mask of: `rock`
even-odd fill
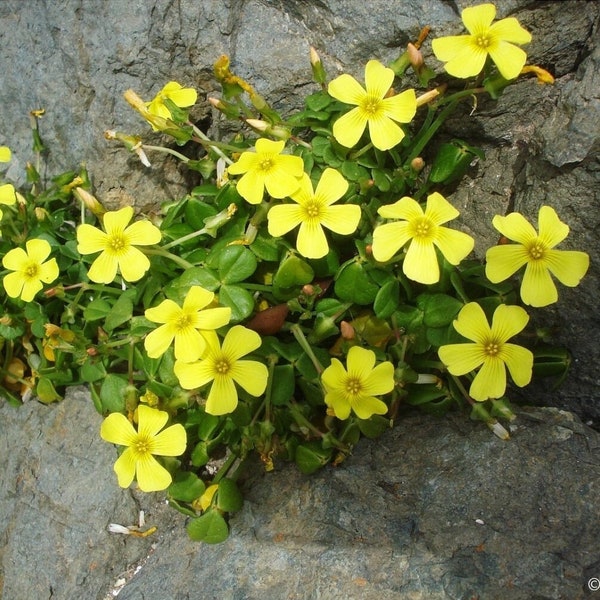
[[[119,600],[202,598],[208,600],[251,600],[261,598],[336,598],[389,600],[458,598],[568,600],[584,597],[588,579],[599,576],[600,526],[597,517],[597,491],[600,484],[600,434],[581,423],[573,414],[556,409],[520,409],[508,442],[499,440],[482,424],[456,414],[440,420],[421,414],[406,416],[378,440],[362,440],[351,457],[336,469],[330,466],[310,477],[300,474],[293,465],[277,464],[276,472],[264,473],[258,464],[251,465],[243,485],[246,501],[242,510],[231,518],[231,537],[221,545],[208,546],[189,541],[185,529],[186,518],[163,504],[161,494],[135,494],[118,488],[111,468],[116,452],[98,436],[100,417],[95,413],[88,393],[74,388],[60,405],[46,406],[32,402],[18,409],[4,404],[0,409],[0,435],[5,466],[0,483],[0,509],[3,518],[0,595],[7,600],[22,598],[90,598],[106,600],[119,591]],[[157,526],[159,531],[146,539],[107,533],[107,523],[135,524],[138,507],[147,510],[147,527]],[[19,451],[28,439],[28,452]]]

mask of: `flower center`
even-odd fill
[[[414,237],[423,238],[431,238],[433,235],[435,230],[435,226],[429,218],[425,217],[419,217],[413,221],[412,226],[412,232]]]
[[[177,317],[175,324],[175,327],[178,331],[182,331],[190,327],[192,319],[190,315],[186,314],[182,314]]]
[[[25,267],[24,272],[25,277],[31,279],[39,279],[40,265],[35,262],[31,262]]]
[[[484,351],[487,356],[493,357],[497,356],[500,351],[502,347],[502,344],[496,340],[491,339],[484,342]]]
[[[534,260],[538,260],[543,259],[545,254],[546,248],[544,244],[538,240],[534,240],[528,248],[529,256]]]
[[[481,48],[486,49],[491,45],[491,41],[488,35],[484,34],[479,34],[475,36],[475,44]]]
[[[152,443],[152,439],[145,436],[138,435],[135,441],[132,445],[134,452],[139,456],[143,456],[151,453]]]
[[[367,95],[361,104],[361,107],[364,112],[367,113],[367,118],[370,118],[378,116],[382,109],[382,100],[376,96]]]
[[[121,233],[115,233],[109,236],[107,244],[108,249],[112,252],[118,254],[122,253],[126,248],[128,244],[125,236]]]
[[[221,375],[225,375],[230,369],[230,365],[228,361],[224,358],[219,358],[215,363],[214,367],[217,374]]]
[[[267,172],[271,171],[274,166],[274,161],[272,157],[270,156],[264,156],[260,161],[258,165],[258,168],[260,171]]]
[[[314,201],[309,201],[304,207],[305,212],[307,219],[316,219],[320,216],[321,212],[321,208],[320,204]]]
[[[345,389],[348,394],[354,396],[358,395],[362,389],[362,385],[360,379],[355,377],[348,377],[345,384]]]

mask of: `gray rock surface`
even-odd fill
[[[118,600],[181,600],[188,598],[207,600],[299,599],[436,600],[478,598],[488,600],[571,600],[588,596],[587,580],[600,576],[600,523],[596,506],[600,481],[600,435],[571,414],[557,409],[522,409],[507,441],[498,440],[486,427],[457,414],[441,421],[425,415],[407,416],[379,440],[363,440],[349,459],[337,468],[329,467],[311,477],[300,474],[293,465],[277,464],[277,471],[265,474],[258,465],[251,466],[243,486],[247,500],[242,510],[231,518],[232,536],[220,546],[199,545],[187,539],[184,517],[165,505],[160,494],[137,495],[117,487],[112,467],[116,452],[97,435],[101,420],[83,389],[72,389],[64,402],[49,407],[33,402],[19,408],[0,406],[0,453],[4,467],[0,472],[0,511],[2,515],[0,596],[5,600],[40,599],[70,600],[74,598],[106,600],[118,592]],[[108,522],[135,525],[139,508],[146,510],[147,526],[159,527],[151,537],[139,538],[107,533]]]

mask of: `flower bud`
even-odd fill
[[[277,139],[287,141],[291,136],[291,132],[283,126],[272,125],[262,120],[256,119],[246,119],[247,124],[259,132],[264,133]]]
[[[418,173],[423,169],[425,165],[425,160],[421,157],[416,157],[410,162],[410,167],[414,172]]]
[[[415,71],[419,71],[424,64],[423,56],[420,50],[416,46],[411,43],[408,43],[407,48],[408,57],[411,65]]]
[[[310,60],[312,71],[314,81],[319,84],[324,85],[326,81],[326,74],[323,65],[319,56],[315,48],[311,46],[310,49]]]
[[[75,195],[90,212],[97,217],[101,217],[106,211],[100,202],[91,194],[82,188],[77,186],[74,190]]]

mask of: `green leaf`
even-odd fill
[[[111,304],[102,298],[96,298],[89,303],[83,312],[84,319],[91,322],[96,320],[105,319],[109,315],[112,308]]]
[[[332,101],[332,97],[328,94],[323,91],[319,91],[310,95],[306,97],[305,102],[307,107],[312,110],[316,111],[320,111],[329,105]]]
[[[299,445],[296,449],[295,461],[300,471],[305,474],[309,474],[313,473],[327,464],[331,460],[332,452],[332,448],[323,449],[319,442],[307,442],[309,443]]]
[[[398,307],[400,298],[400,286],[398,281],[394,279],[387,282],[380,288],[375,299],[373,307],[375,314],[380,318],[385,319],[389,318]]]
[[[201,441],[196,444],[193,451],[192,450],[191,459],[192,465],[196,467],[200,467],[205,465],[210,461],[210,456],[208,450],[208,443],[205,441]]]
[[[271,403],[276,406],[279,406],[288,404],[294,393],[295,385],[295,379],[294,368],[290,365],[279,365],[274,367],[273,374],[273,379],[271,393]]]
[[[372,417],[366,420],[360,419],[357,420],[360,430],[364,436],[371,439],[378,437],[391,428],[391,423],[389,419],[379,415],[373,415]]]
[[[235,481],[229,478],[222,478],[218,484],[217,499],[216,504],[219,509],[226,512],[234,512],[240,510],[243,504],[243,497],[236,484]]]
[[[189,472],[180,472],[176,474],[172,483],[168,488],[167,493],[176,500],[189,503],[200,497],[204,492],[206,488],[204,483],[196,474]]]
[[[91,383],[105,378],[107,374],[105,366],[102,362],[97,362],[93,363],[88,360],[81,366],[80,371],[81,379],[87,383]]]
[[[297,286],[302,286],[312,281],[314,277],[314,271],[308,263],[295,254],[289,254],[282,262],[273,279],[273,286],[280,288],[291,288]]]
[[[224,248],[219,254],[218,271],[222,284],[229,284],[244,281],[253,274],[257,267],[257,260],[253,253],[248,249],[241,245],[235,245]]]
[[[126,379],[114,374],[109,373],[103,381],[100,390],[100,397],[102,408],[102,413],[122,412],[125,408],[125,391],[128,385]]]
[[[341,168],[342,173],[348,180],[353,181],[358,181],[362,179],[370,179],[370,175],[368,170],[353,161],[347,160],[342,163]]]
[[[445,326],[451,323],[464,305],[460,300],[448,295],[439,293],[440,294],[421,294],[417,299],[417,305],[423,312],[423,321],[426,326],[435,328]]]
[[[267,261],[274,262],[278,261],[279,255],[279,247],[277,241],[271,237],[258,234],[254,241],[249,247],[252,252],[260,259],[263,261]]]
[[[183,299],[186,295],[190,287],[195,286],[200,286],[210,291],[214,291],[218,289],[220,281],[215,272],[207,267],[194,267],[185,271],[180,277],[169,284],[165,289],[165,293],[172,298],[179,298]]]
[[[127,290],[119,297],[106,318],[104,326],[107,331],[110,332],[131,319],[133,312],[133,298],[136,294],[136,290]]]
[[[36,387],[35,393],[40,402],[45,404],[49,404],[56,401],[63,399],[57,392],[51,380],[45,377],[41,377],[38,381]]]
[[[190,538],[194,541],[201,541],[210,544],[214,544],[222,542],[228,538],[229,530],[227,523],[222,515],[216,510],[209,510],[199,517],[191,520],[187,526],[187,532]]]
[[[234,285],[223,285],[219,291],[219,301],[223,306],[227,306],[231,308],[231,323],[239,322],[251,315],[254,309],[254,299],[251,293],[247,290],[241,287]]]
[[[365,269],[363,265],[357,262],[352,262],[342,268],[335,282],[335,292],[340,299],[362,305],[367,305],[373,303],[379,290],[379,286],[374,282]]]

